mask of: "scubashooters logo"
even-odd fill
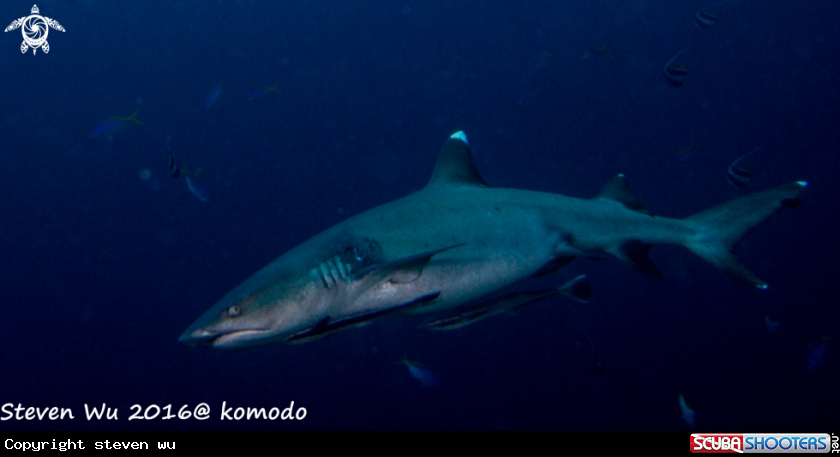
[[[836,452],[831,449],[834,435],[830,436],[826,433],[753,433],[745,434],[693,433],[690,438],[690,452],[695,453],[823,453]]]
[[[39,8],[35,4],[31,11],[31,15],[26,17],[20,18],[14,21],[3,32],[7,32],[22,28],[23,41],[21,45],[21,52],[25,54],[30,47],[33,51],[34,56],[38,48],[42,48],[44,53],[48,53],[50,48],[47,39],[49,27],[65,33],[65,29],[55,20],[45,17],[39,15]]]

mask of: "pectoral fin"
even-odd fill
[[[314,341],[323,338],[333,331],[329,327],[330,317],[325,317],[316,323],[315,325],[304,330],[296,333],[287,338],[284,342],[294,344],[304,343]]]
[[[407,257],[384,263],[373,265],[360,271],[353,276],[354,281],[373,279],[377,282],[384,281],[388,281],[392,283],[410,283],[418,279],[421,275],[424,268],[434,255],[463,245],[463,243],[414,255]]]

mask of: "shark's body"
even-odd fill
[[[607,251],[652,277],[660,274],[646,255],[652,244],[666,243],[685,246],[736,279],[764,289],[766,285],[742,265],[730,251],[743,235],[778,211],[785,204],[797,204],[806,184],[798,182],[741,198],[683,220],[651,216],[629,193],[623,175],[616,176],[594,199],[578,199],[550,193],[488,187],[477,172],[464,134],[458,131],[445,144],[429,184],[420,191],[354,216],[314,237],[279,257],[225,296],[182,334],[180,342],[227,347],[246,346],[270,341],[295,342],[308,341],[350,326],[361,325],[385,314],[451,311],[462,316],[464,307],[525,278],[551,272],[577,257],[596,250]],[[517,300],[526,302],[525,298],[510,298],[507,306]]]

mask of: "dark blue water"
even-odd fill
[[[21,30],[0,34],[0,404],[72,408],[75,420],[0,420],[2,429],[686,429],[677,400],[681,393],[695,412],[698,431],[815,431],[840,428],[840,320],[838,268],[840,112],[840,9],[834,0],[734,2],[719,7],[723,20],[704,32],[693,23],[694,12],[712,2],[655,0],[586,2],[470,0],[337,1],[53,1],[39,2],[40,14],[58,20],[67,32],[49,31],[50,53],[20,54]],[[449,333],[417,330],[417,319],[385,319],[313,344],[226,351],[181,346],[176,339],[193,320],[250,274],[309,237],[355,213],[414,191],[426,183],[441,145],[454,130],[466,131],[483,178],[492,186],[518,187],[583,197],[593,196],[613,174],[625,173],[637,198],[656,215],[683,217],[743,194],[801,179],[812,183],[799,210],[785,210],[742,242],[737,253],[771,288],[763,292],[736,282],[681,247],[659,246],[650,254],[667,278],[650,280],[615,259],[575,262],[533,286],[554,286],[585,272],[595,291],[589,306],[556,298]],[[222,402],[235,407],[306,407],[303,422],[219,421]],[[194,406],[204,401],[212,408],[210,420],[128,421],[131,405]],[[762,150],[748,158],[755,175],[742,192],[727,184],[726,167],[758,145]],[[210,196],[205,204],[169,175],[166,139],[182,167]],[[688,47],[676,63],[691,67],[682,88],[667,84],[662,67],[679,50]],[[424,387],[401,362],[405,356],[436,375],[440,388]],[[119,408],[117,421],[86,421],[84,404]],[[29,14],[31,2],[3,1],[0,16],[7,23]],[[128,117],[139,107],[138,120],[103,133],[102,120]],[[824,343],[818,365],[808,352]],[[782,327],[768,333],[765,315]]]

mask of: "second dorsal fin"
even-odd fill
[[[646,214],[651,214],[631,193],[624,174],[618,174],[606,184],[595,198],[599,198],[616,201],[622,204],[629,209]]]
[[[483,187],[488,187],[478,172],[473,160],[465,133],[460,131],[451,135],[444,145],[440,153],[432,176],[428,185],[471,185]]]

